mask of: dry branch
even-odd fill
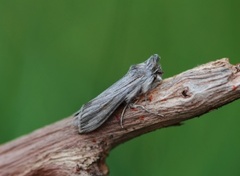
[[[88,175],[107,175],[108,169],[105,163],[105,159],[111,149],[119,144],[145,133],[164,127],[174,125],[191,118],[199,116],[210,111],[240,98],[240,65],[233,65],[229,64],[228,59],[221,59],[192,69],[170,78],[166,79],[155,89],[148,94],[148,102],[144,102],[144,97],[140,97],[138,104],[146,105],[146,108],[154,112],[161,114],[163,117],[148,113],[140,109],[128,109],[125,114],[124,119],[124,129],[119,124],[119,119],[122,108],[121,106],[108,121],[101,127],[97,130],[89,134],[79,135],[76,127],[72,125],[73,117],[66,118],[56,123],[40,129],[20,138],[0,146],[0,176],[12,176],[16,175],[27,176],[36,176],[38,175],[45,176]]]

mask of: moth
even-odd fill
[[[75,114],[75,123],[79,129],[79,133],[87,133],[92,131],[96,129],[102,125],[113,113],[121,104],[125,102],[127,106],[134,99],[141,94],[145,94],[150,90],[156,87],[161,81],[163,72],[160,64],[158,64],[160,58],[156,53],[144,62],[131,66],[125,76],[123,77],[95,98],[90,101],[82,106],[80,110]]]

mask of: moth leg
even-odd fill
[[[151,114],[155,114],[154,115],[163,117],[165,116],[151,111],[145,108],[145,106],[136,104],[134,103],[127,103],[123,109],[122,114],[121,112],[120,122],[121,128],[124,128],[123,123],[123,118],[127,108],[129,107],[132,108],[140,108],[147,112]]]
[[[123,109],[122,114],[121,112],[120,123],[121,127],[124,128],[123,125],[123,117],[127,107],[129,106],[129,103],[127,103]]]
[[[145,108],[145,106],[132,103],[131,105],[130,103],[130,107],[133,108],[140,108],[147,112],[151,114],[155,114],[153,115],[164,117],[163,115],[153,112]]]
[[[149,93],[145,93],[144,95],[144,99],[145,107],[147,104],[148,99],[147,94]]]
[[[136,100],[135,103],[127,102],[124,108],[123,109],[122,114],[121,112],[120,123],[121,127],[124,128],[123,123],[123,118],[127,108],[130,107],[131,108],[135,108],[131,105],[134,104],[139,100]],[[136,99],[138,99],[137,97]]]

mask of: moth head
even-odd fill
[[[152,55],[146,62],[145,60],[146,68],[151,71],[155,76],[156,74],[156,79],[160,79],[160,78],[163,73],[160,63],[159,65],[158,63],[160,59],[159,55],[157,54]]]
[[[131,66],[129,70],[130,72],[133,71],[138,71],[139,73],[142,72],[142,73],[150,76],[150,75],[154,75],[153,76],[156,80],[160,81],[162,80],[161,76],[163,73],[161,66],[158,62],[159,62],[160,58],[158,55],[159,54],[155,54],[153,55],[148,59],[144,62],[139,64],[133,65]]]

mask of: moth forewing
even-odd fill
[[[145,93],[160,83],[162,71],[160,66],[158,63],[160,57],[156,54],[150,57],[149,59],[142,63],[131,66],[127,74],[114,84],[99,95],[95,98],[84,105],[81,108],[75,115],[75,122],[79,128],[79,133],[85,133],[90,132],[101,126],[124,101],[127,103],[131,102],[135,97],[142,93]]]

